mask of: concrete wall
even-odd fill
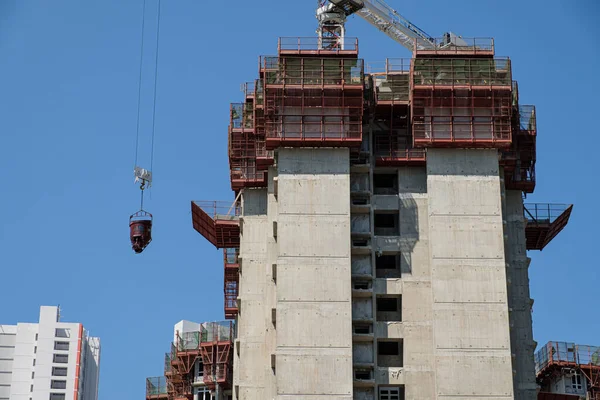
[[[277,335],[276,369],[277,399],[325,399],[348,400],[352,397],[351,271],[350,250],[350,213],[349,194],[350,190],[349,151],[345,149],[280,149],[278,156],[278,187],[277,242],[279,254],[277,260],[277,309],[276,313]]]
[[[271,321],[272,303],[268,297],[267,288],[271,267],[267,262],[267,255],[268,243],[272,237],[272,227],[269,223],[267,212],[268,197],[266,189],[246,189],[242,196],[242,222],[240,251],[241,267],[239,292],[240,308],[237,323],[238,336],[234,350],[234,399],[257,400],[270,399],[274,397],[274,373],[271,368],[271,355],[275,350],[269,342],[269,332],[276,328]]]
[[[395,339],[401,341],[401,360],[376,354],[376,383],[380,387],[404,385],[406,399],[428,400],[435,398],[435,381],[433,357],[433,336],[431,320],[432,295],[431,288],[431,272],[429,256],[429,238],[427,176],[425,167],[405,167],[397,169],[376,169],[375,173],[397,173],[398,185],[398,195],[373,195],[373,210],[398,210],[400,222],[400,234],[396,237],[374,237],[375,253],[390,254],[399,254],[400,277],[387,277],[387,270],[375,271],[374,298],[381,296],[401,295],[401,321],[383,321],[387,313],[377,313],[377,320],[375,324],[375,341]],[[403,367],[387,367],[390,362]],[[369,399],[378,399],[376,392]],[[373,262],[376,268],[376,258],[374,253]]]
[[[527,256],[526,249],[525,224],[522,195],[521,191],[505,191],[504,198],[505,244],[506,267],[508,283],[508,303],[510,310],[510,338],[513,357],[514,383],[515,400],[535,400],[537,396],[535,372],[534,354],[536,343],[533,339],[531,307],[532,302],[530,297],[528,271],[530,260]]]
[[[429,240],[433,298],[432,319],[436,384],[436,398],[452,397],[498,399],[513,398],[513,378],[511,358],[506,279],[500,179],[497,150],[427,149],[427,189],[429,201]]]

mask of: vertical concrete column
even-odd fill
[[[436,398],[513,399],[513,379],[510,346],[508,308],[500,182],[497,150],[453,149],[428,149],[427,157],[430,260],[432,271],[434,354],[436,369]]]
[[[511,328],[510,335],[514,377],[515,400],[535,400],[537,396],[537,389],[535,373],[534,354],[536,344],[533,338],[531,308],[532,302],[530,296],[528,270],[531,261],[527,256],[525,230],[525,224],[522,195],[521,191],[510,190],[505,192],[504,212],[505,228],[505,251],[508,285],[508,303],[510,311],[509,315]]]
[[[237,329],[238,335],[237,342],[234,348],[234,398],[246,400],[263,400],[267,398],[267,381],[271,375],[269,350],[267,346],[265,333],[270,327],[270,317],[265,303],[267,256],[267,240],[269,229],[267,214],[267,189],[245,189],[242,196],[242,230],[240,246],[241,268],[239,297],[241,301]]]
[[[349,149],[295,149],[281,148],[278,155],[278,218],[274,225],[279,254],[277,261],[277,299],[276,316],[277,346],[275,367],[278,399],[325,399],[352,400],[351,272],[350,247],[350,206]]]

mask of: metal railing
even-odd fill
[[[534,224],[550,224],[556,220],[570,205],[564,204],[536,203],[524,203],[524,215],[528,222]]]
[[[146,397],[154,396],[167,395],[167,386],[166,379],[163,375],[163,377],[150,377],[146,379]]]
[[[589,366],[600,367],[600,346],[578,345],[574,343],[564,342],[549,342],[535,353],[535,362],[536,374],[546,367],[553,364],[569,364],[579,366]]]
[[[480,59],[476,58],[470,59],[417,58],[413,60],[413,86],[503,86],[512,87],[512,83],[511,64],[509,58]]]
[[[222,219],[235,220],[240,214],[240,206],[232,202],[222,201],[193,201],[194,203],[210,216],[214,219]]]
[[[366,72],[369,74],[381,74],[402,73],[406,73],[410,71],[411,62],[412,60],[408,58],[389,58],[384,61],[369,62],[366,66]]]
[[[253,108],[246,103],[231,103],[230,108],[230,123],[232,128],[237,129],[243,128],[248,129],[254,129],[254,117]]]
[[[439,38],[431,38],[432,42],[418,37],[415,42],[415,51],[419,53],[440,54],[494,54],[494,38],[470,38],[458,37],[453,35]]]
[[[171,370],[171,353],[165,353],[164,362],[164,373],[166,374],[170,372]]]
[[[364,63],[362,59],[346,58],[317,58],[283,57],[275,60],[269,57],[264,59],[264,66],[262,70],[264,73],[264,81],[265,85],[295,85],[314,86],[329,85],[362,86],[364,82]]]
[[[256,83],[257,82],[253,81],[251,82],[247,82],[243,84],[241,90],[244,94],[244,98],[252,97],[255,95],[256,91]]]
[[[347,118],[331,116],[332,117],[316,117],[317,120],[313,122],[306,119],[303,122],[301,116],[299,121],[295,121],[293,116],[284,116],[278,121],[268,122],[266,128],[266,138],[273,138],[299,140],[324,140],[349,139],[360,139],[362,136],[362,121],[348,121]]]
[[[534,105],[520,105],[518,111],[520,130],[523,132],[527,132],[532,135],[536,135],[537,131],[536,114],[536,110]]]
[[[337,46],[332,47],[328,45],[327,49],[323,49],[323,42],[317,37],[281,37],[278,41],[278,49],[279,53],[288,51],[297,52],[308,52],[306,51],[315,52],[331,53],[344,52],[358,53],[358,38],[346,38],[337,40]]]
[[[202,323],[199,331],[177,333],[177,339],[176,350],[180,352],[190,350],[196,350],[200,348],[201,344],[205,343],[209,343],[217,341],[228,341],[233,340],[233,321],[224,321],[222,322],[210,322]]]

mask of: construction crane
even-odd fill
[[[324,49],[337,48],[344,48],[345,22],[347,17],[355,13],[399,43],[411,51],[415,49],[423,49],[441,47],[451,44],[457,37],[450,33],[445,33],[443,42],[439,43],[431,36],[398,13],[382,0],[318,0],[316,15],[319,22],[318,34],[320,47]]]

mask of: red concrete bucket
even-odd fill
[[[152,214],[142,210],[141,210],[130,216],[130,220],[129,224],[130,230],[130,239],[134,253],[141,253],[152,240],[151,234],[152,224]]]

